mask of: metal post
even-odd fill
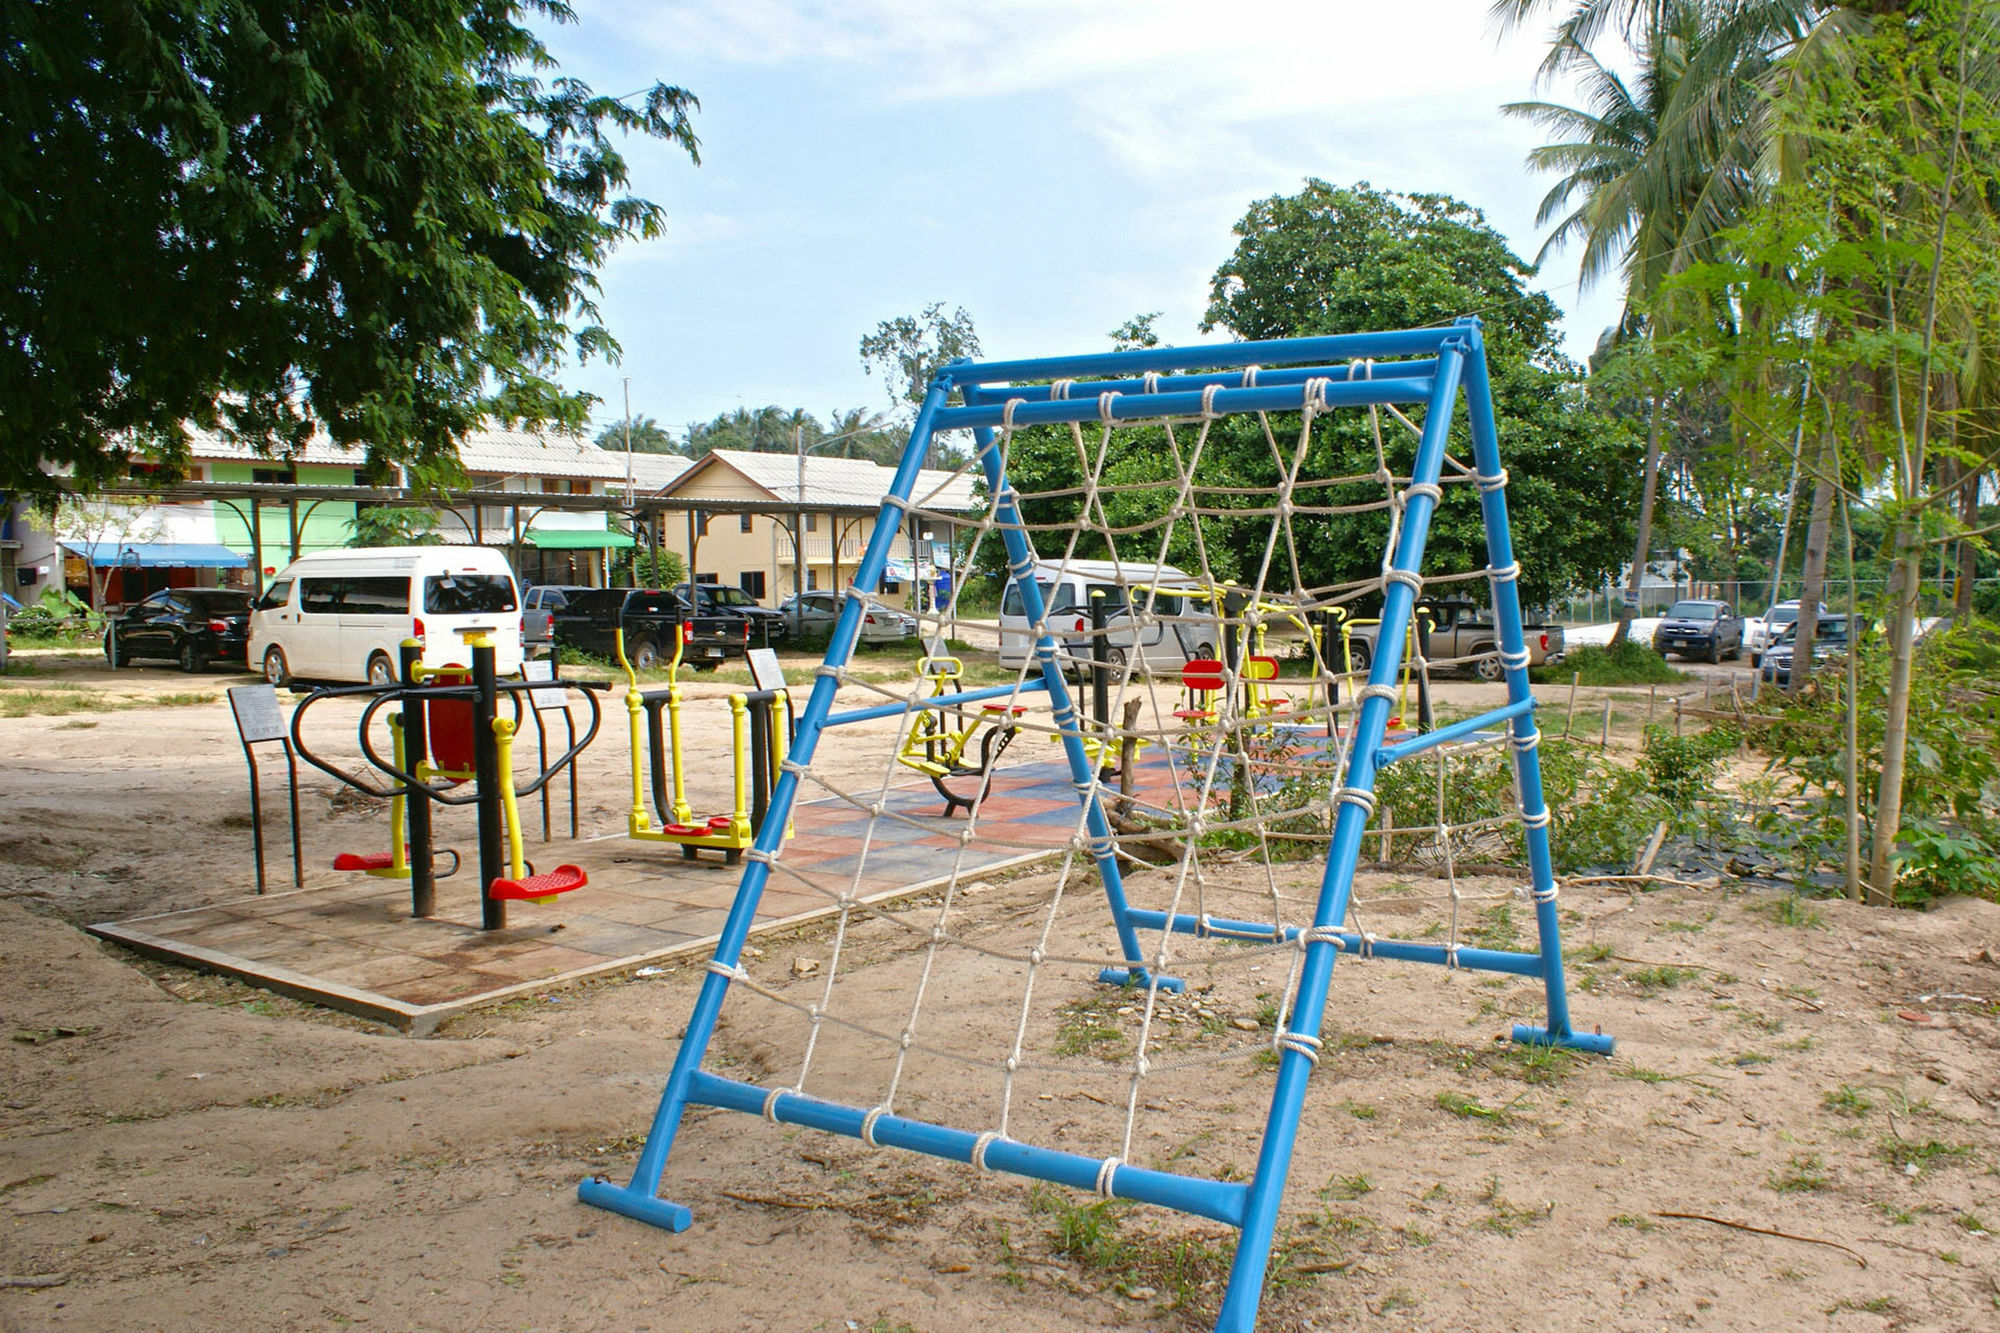
[[[1091,636],[1089,647],[1091,666],[1091,727],[1101,746],[1108,745],[1110,669],[1106,639],[1107,615],[1107,597],[1103,588],[1092,588],[1089,595],[1089,619]],[[1109,753],[1100,748],[1100,767],[1104,767]]]
[[[482,635],[467,638],[472,650],[472,675],[475,689],[473,735],[475,774],[479,787],[477,807],[479,844],[481,917],[483,930],[497,930],[506,928],[506,901],[490,897],[492,883],[510,874],[500,793],[502,779],[494,724],[497,714],[497,678],[494,647],[491,640]]]
[[[245,741],[243,747],[249,770],[253,841],[256,877],[256,891],[260,896],[266,892],[264,842],[262,826],[259,772],[252,743]]]
[[[413,787],[404,802],[410,847],[408,859],[411,881],[412,917],[429,918],[435,914],[435,873],[433,808],[429,797]],[[428,761],[428,710],[421,699],[405,697],[400,714],[408,773],[421,776]],[[400,675],[405,686],[420,685],[419,672],[423,647],[414,639],[405,639],[399,647]]]
[[[281,741],[287,758],[292,849],[295,887],[303,888],[302,856],[298,780],[295,751],[289,737]]]

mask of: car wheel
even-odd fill
[[[1710,647],[1707,655],[1710,664],[1719,664],[1724,659],[1719,638]]]
[[[1498,682],[1504,679],[1504,669],[1497,656],[1481,656],[1475,664],[1475,671],[1479,679],[1489,683]],[[1491,652],[1490,644],[1487,651]]]
[[[1105,665],[1116,675],[1123,675],[1126,666],[1127,658],[1125,650],[1120,647],[1107,647],[1104,656]]]
[[[659,661],[659,652],[657,646],[650,640],[642,640],[628,655],[628,659],[635,670],[650,670],[656,667]]]
[[[397,683],[396,667],[386,653],[377,652],[368,659],[366,671],[367,683],[373,686],[388,686]]]
[[[1355,640],[1350,642],[1348,650],[1349,660],[1354,671],[1365,672],[1370,669],[1372,662],[1372,651],[1365,641]]]
[[[117,640],[115,626],[107,626],[104,641],[104,651],[108,668],[115,670],[124,665],[120,646]]]
[[[1210,660],[1216,660],[1216,651],[1214,645],[1205,642],[1198,645],[1194,655],[1195,659]]]
[[[194,674],[203,670],[207,665],[207,656],[200,652],[192,640],[184,638],[181,644],[178,659],[181,670],[185,673]]]
[[[263,674],[266,682],[275,687],[282,688],[291,682],[291,676],[286,656],[282,648],[275,645],[267,649],[263,659]]]

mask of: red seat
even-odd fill
[[[706,827],[688,824],[670,823],[663,826],[663,832],[672,835],[681,837],[702,836],[707,832]]]
[[[575,865],[562,865],[549,872],[528,876],[520,880],[495,879],[490,887],[488,896],[492,899],[546,903],[563,893],[585,886],[587,882],[587,874]]]
[[[367,871],[387,868],[394,864],[394,858],[390,852],[364,853],[344,852],[336,855],[332,867],[339,871]]]
[[[982,712],[993,713],[1005,712],[1016,717],[1026,712],[1026,706],[1016,705],[988,704],[982,706]]]
[[[734,822],[732,815],[717,815],[708,818],[706,822],[708,828],[711,832],[728,830]]]
[[[1187,660],[1182,669],[1182,685],[1191,692],[1210,693],[1221,691],[1226,686],[1226,668],[1220,660],[1206,658],[1196,658]]]

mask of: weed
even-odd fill
[[[1029,1194],[1030,1210],[1053,1220],[1049,1236],[1054,1252],[1104,1275],[1113,1289],[1129,1294],[1148,1287],[1166,1293],[1171,1308],[1182,1308],[1219,1285],[1233,1257],[1234,1245],[1230,1238],[1194,1233],[1171,1237],[1146,1234],[1126,1235],[1121,1226],[1132,1205],[1113,1200],[1100,1200],[1087,1204],[1073,1203],[1052,1188],[1038,1184]]]
[[[1510,1072],[1526,1083],[1540,1085],[1555,1083],[1575,1073],[1579,1058],[1571,1051],[1551,1045],[1511,1045],[1498,1052],[1497,1068],[1502,1072]]]
[[[1398,1228],[1399,1233],[1412,1244],[1423,1247],[1433,1244],[1435,1240],[1435,1235],[1421,1228],[1409,1224]]]
[[[1914,1165],[1920,1171],[1939,1165],[1961,1164],[1973,1154],[1969,1146],[1948,1144],[1935,1140],[1927,1140],[1919,1144],[1891,1136],[1880,1141],[1880,1155],[1889,1165],[1903,1170]]]
[[[1418,1302],[1415,1296],[1406,1289],[1398,1287],[1391,1290],[1382,1297],[1377,1307],[1377,1314],[1388,1314],[1400,1309],[1414,1310],[1418,1308]]]
[[[1513,1117],[1507,1108],[1487,1106],[1477,1099],[1457,1092],[1446,1091],[1437,1094],[1435,1102],[1440,1109],[1463,1118],[1479,1119],[1502,1125],[1510,1123]]]
[[[1552,1203],[1541,1209],[1526,1208],[1512,1203],[1501,1193],[1498,1177],[1489,1177],[1479,1199],[1489,1207],[1489,1215],[1478,1224],[1481,1229],[1511,1236],[1525,1226],[1540,1222],[1552,1215],[1554,1207]]]
[[[1876,1206],[1894,1225],[1912,1225],[1916,1221],[1917,1213],[1912,1210],[1903,1208],[1897,1205],[1886,1202],[1881,1202]]]
[[[1331,1179],[1323,1193],[1323,1197],[1333,1197],[1350,1200],[1356,1199],[1374,1190],[1375,1186],[1370,1177],[1364,1173],[1345,1177],[1338,1177]]]
[[[1530,669],[1530,679],[1536,683],[1567,685],[1580,677],[1580,684],[1587,687],[1675,683],[1689,678],[1688,674],[1667,664],[1664,658],[1645,644],[1631,639],[1617,647],[1586,645],[1572,649],[1560,663]]]
[[[1860,1302],[1850,1298],[1843,1298],[1825,1312],[1830,1316],[1843,1311],[1854,1311],[1875,1314],[1889,1314],[1894,1308],[1894,1300],[1886,1297],[1879,1297]]]
[[[1665,1073],[1635,1065],[1624,1068],[1617,1068],[1612,1071],[1613,1076],[1637,1081],[1651,1085],[1668,1081],[1673,1077]]]
[[[1369,1121],[1376,1119],[1380,1109],[1372,1105],[1357,1102],[1351,1099],[1347,1099],[1340,1103],[1340,1108],[1358,1120]]]
[[[1980,1235],[1986,1235],[1992,1230],[1984,1221],[1975,1214],[1966,1213],[1958,1215],[1954,1220],[1954,1224],[1971,1234]]]
[[[1514,920],[1512,904],[1503,902],[1480,913],[1477,924],[1466,932],[1466,940],[1481,947],[1499,950],[1514,950],[1520,947],[1520,932]]]
[[[1650,1232],[1657,1229],[1657,1224],[1645,1218],[1629,1214],[1613,1216],[1610,1220],[1612,1225],[1636,1230],[1642,1233]]]
[[[1872,1108],[1873,1102],[1859,1089],[1843,1084],[1838,1089],[1824,1094],[1822,1104],[1829,1111],[1857,1118],[1865,1116]]]
[[[1674,988],[1698,976],[1697,970],[1669,965],[1662,965],[1643,969],[1627,974],[1627,978],[1642,995],[1649,997],[1662,990]]]
[[[1057,1056],[1087,1056],[1110,1061],[1121,1059],[1130,1045],[1123,1028],[1117,1024],[1115,1016],[1101,1012],[1095,999],[1081,999],[1064,1006],[1061,1011],[1053,1048]]]
[[[1792,1154],[1785,1168],[1772,1174],[1766,1183],[1777,1192],[1811,1192],[1825,1189],[1830,1183],[1830,1177],[1826,1173],[1824,1160],[1816,1153]]]
[[[1816,910],[1802,905],[1806,900],[1796,894],[1788,894],[1763,903],[1750,906],[1748,910],[1769,916],[1777,924],[1803,929],[1825,929],[1824,918]]]

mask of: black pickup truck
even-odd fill
[[[770,646],[785,641],[789,631],[789,620],[779,609],[762,606],[748,591],[733,586],[704,583],[682,583],[673,589],[685,602],[692,598],[697,613],[703,616],[736,616],[749,620],[750,642],[758,646]]]
[[[738,616],[690,616],[683,601],[674,592],[658,590],[600,589],[573,593],[552,616],[552,635],[561,646],[616,659],[615,631],[624,628],[626,657],[636,669],[650,669],[672,659],[676,638],[680,643],[682,664],[693,670],[713,669],[728,660],[745,658],[748,646],[748,621]]]

